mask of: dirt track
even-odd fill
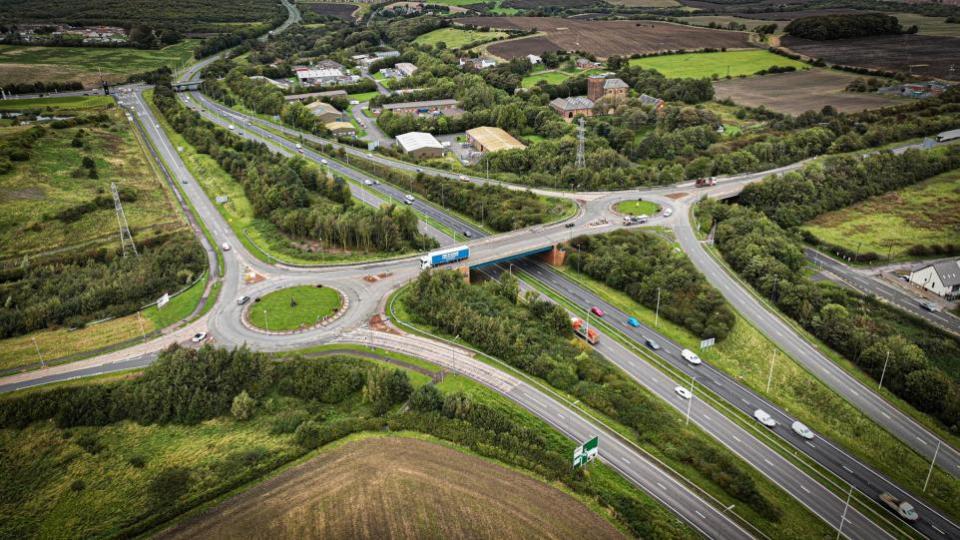
[[[446,447],[415,439],[397,437],[368,439],[352,442],[289,470],[155,537],[164,539],[341,538],[532,538],[622,538],[615,528],[567,494],[508,469]]]

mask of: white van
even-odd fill
[[[688,349],[683,349],[681,352],[681,356],[691,364],[698,365],[702,363],[702,360],[694,353]]]

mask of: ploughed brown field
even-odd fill
[[[893,35],[823,41],[815,41],[788,36],[781,39],[782,45],[800,54],[824,60],[830,63],[908,73],[912,67],[912,73],[916,75],[954,80],[960,80],[960,38],[919,35]],[[955,71],[950,71],[951,64],[955,67]]]
[[[553,50],[584,51],[603,58],[615,55],[625,55],[682,49],[692,50],[710,47],[715,48],[743,48],[748,46],[747,33],[718,30],[651,21],[597,21],[539,17],[469,17],[456,20],[465,24],[506,29],[536,29],[546,35],[490,45],[488,49],[492,54],[509,59]]]
[[[795,115],[811,110],[820,111],[825,105],[830,105],[840,112],[857,112],[897,104],[897,100],[875,94],[844,92],[846,85],[858,76],[851,74],[821,69],[812,69],[803,71],[754,77],[721,80],[714,83],[716,99],[730,98],[738,104],[754,107],[764,106],[773,111]]]
[[[154,537],[167,539],[326,538],[587,538],[610,539],[623,537],[613,526],[572,497],[548,485],[491,462],[440,445],[416,439],[393,437],[356,440],[286,471]]]
[[[345,20],[351,20],[353,12],[357,9],[356,5],[344,3],[306,3],[302,5],[308,8],[318,14],[328,16],[339,18]]]

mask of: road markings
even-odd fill
[[[775,465],[765,457],[763,461],[768,465],[772,467]]]
[[[706,519],[704,515],[700,512],[697,510],[695,510],[695,513],[702,519]]]
[[[853,474],[853,470],[852,470],[845,465],[842,465],[842,468],[848,472],[852,474]]]
[[[923,444],[925,445],[929,444],[927,442],[918,436],[915,436],[915,438]]]
[[[661,483],[659,482],[656,482],[657,486],[658,486],[665,491],[668,489]]]
[[[800,484],[799,485],[800,489],[801,489],[805,492],[809,494],[811,493],[804,485]]]
[[[735,436],[732,436],[734,440],[738,442],[739,443],[743,442],[738,438],[738,437],[734,435]]]
[[[932,524],[931,523],[931,527],[935,530],[942,535],[946,535],[945,531],[944,531],[940,529],[936,526]]]

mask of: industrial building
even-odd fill
[[[433,135],[423,132],[410,132],[396,136],[396,141],[404,152],[418,158],[426,158],[441,157],[444,151],[444,147]]]
[[[485,152],[494,152],[502,150],[517,149],[523,149],[527,147],[503,129],[486,126],[482,126],[465,131],[468,142],[478,151]]]

